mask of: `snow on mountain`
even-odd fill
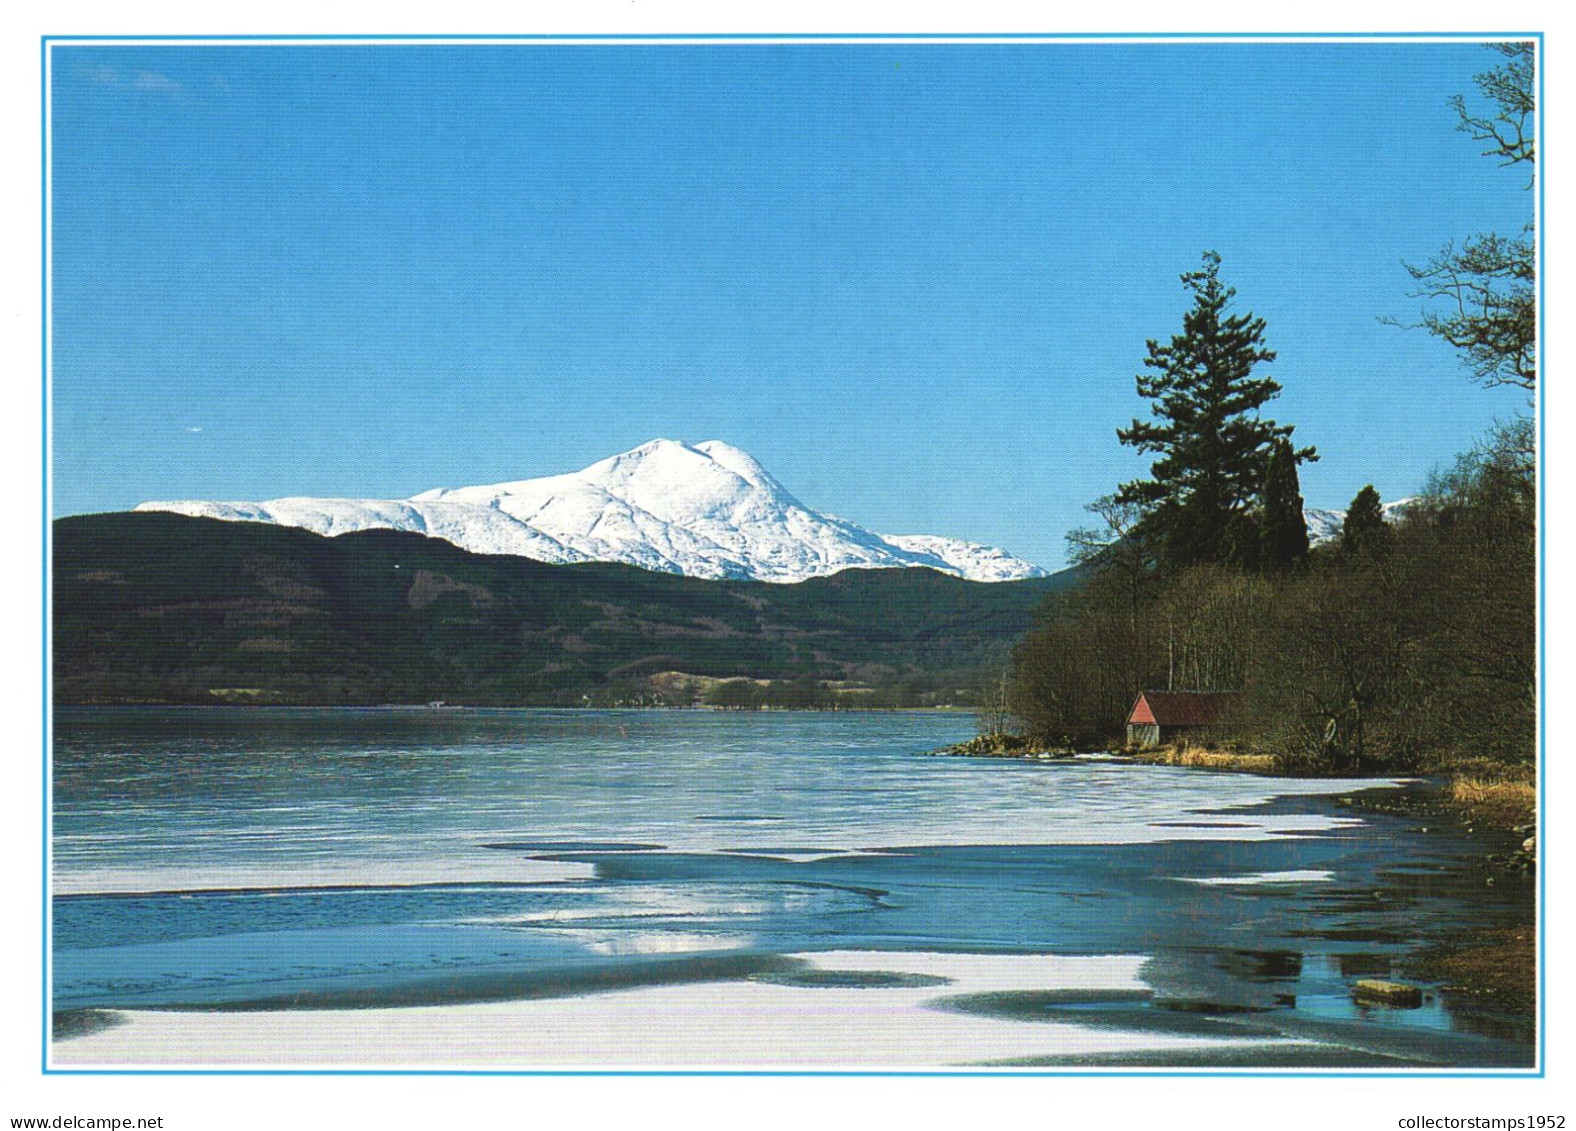
[[[1032,573],[1023,573],[1026,563],[998,548],[946,537],[926,535],[884,535],[885,542],[908,552],[930,556],[942,564],[927,563],[934,568],[978,581],[1000,581],[1013,580],[1028,576],[1045,576],[1047,571],[1031,566]]]
[[[1340,540],[1346,512],[1342,511],[1309,507],[1304,509],[1304,517],[1311,547]],[[1416,500],[1409,497],[1380,505],[1385,521],[1392,523],[1399,522]]]
[[[407,500],[289,498],[260,503],[181,501],[141,503],[136,509],[229,520],[277,523],[331,536],[367,529],[406,530],[440,538],[477,553],[523,556],[550,562],[612,561],[697,577],[793,582],[853,567],[882,568],[925,566],[972,580],[997,581],[1043,576],[1048,572],[995,548],[953,539],[920,535],[884,536],[802,505],[749,455],[718,440],[692,445],[661,438],[569,474],[483,486],[428,490]]]

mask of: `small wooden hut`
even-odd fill
[[[1127,741],[1130,746],[1147,747],[1163,745],[1186,735],[1216,725],[1237,698],[1234,692],[1198,691],[1144,691],[1139,694],[1127,719]]]

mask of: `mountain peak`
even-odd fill
[[[1043,576],[1048,572],[992,547],[936,536],[883,536],[802,505],[747,452],[716,439],[695,444],[660,437],[571,473],[474,487],[430,489],[407,500],[283,499],[265,503],[148,502],[136,508],[302,527],[328,536],[377,527],[410,530],[450,541],[473,552],[524,556],[552,562],[615,561],[689,576],[793,582],[850,568],[928,567],[972,580],[997,581]]]
[[[645,458],[667,454],[696,453],[698,449],[684,441],[658,437],[609,458],[614,461]]]

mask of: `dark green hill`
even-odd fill
[[[1032,623],[1034,610],[1048,593],[1072,583],[1071,574],[1012,583],[976,584],[925,569],[855,570],[791,585],[700,580],[613,564],[552,565],[521,558],[474,555],[442,541],[404,532],[369,531],[328,539],[298,529],[149,513],[118,513],[57,519],[53,539],[55,696],[58,702],[261,702],[319,704],[445,701],[482,704],[573,704],[602,701],[660,671],[780,679],[810,678],[939,688],[967,684],[981,665],[1001,656]]]

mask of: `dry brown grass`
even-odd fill
[[[1273,773],[1277,767],[1273,755],[1244,753],[1214,749],[1191,744],[1184,744],[1140,751],[1136,756],[1142,761],[1164,765],[1191,768],[1251,773]]]
[[[1536,779],[1535,767],[1530,763],[1508,763],[1485,758],[1460,759],[1444,763],[1442,767],[1456,777],[1471,778],[1489,782],[1502,782],[1532,784]]]
[[[1486,780],[1473,776],[1454,776],[1450,784],[1450,796],[1453,801],[1469,810],[1476,817],[1497,825],[1511,827],[1534,822],[1537,806],[1535,785],[1529,781]]]
[[[1484,759],[1457,762],[1446,767],[1450,776],[1449,795],[1451,800],[1472,818],[1503,827],[1513,827],[1534,822],[1537,807],[1535,771],[1532,765],[1502,763]]]

